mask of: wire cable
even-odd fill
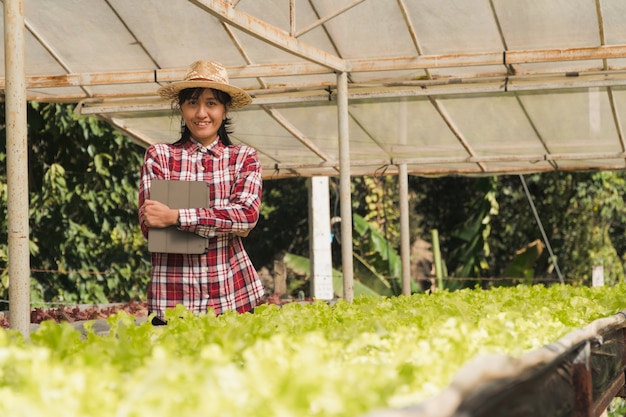
[[[565,284],[555,256],[552,250],[551,246],[544,229],[531,196],[523,175],[520,174],[519,177],[521,181],[535,218],[537,222],[541,232],[542,236],[554,265],[561,284]]]

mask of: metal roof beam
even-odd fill
[[[528,50],[508,51],[504,52],[505,56],[506,64],[514,64],[564,61],[587,60],[599,59],[622,58],[626,55],[626,45],[605,45],[597,47],[588,47],[566,48],[554,49]]]
[[[458,54],[450,54],[379,58],[373,60],[369,58],[349,60],[352,72],[359,72],[406,69],[424,69],[498,65],[505,65],[550,62],[565,62],[569,61],[620,58],[626,57],[626,45],[613,45],[609,46],[574,48],[523,50],[516,50]]]
[[[278,111],[266,106],[262,106],[265,111],[278,123],[307,148],[321,159],[325,161],[334,161],[334,159],[327,154],[312,141],[285,117]]]
[[[98,118],[108,123],[123,133],[130,137],[133,142],[141,146],[147,147],[152,143],[151,139],[133,129],[127,127],[123,121],[118,119],[114,117],[110,117],[105,115],[97,115]]]
[[[453,119],[447,111],[442,103],[436,99],[431,98],[430,101],[433,106],[448,127],[450,131],[457,139],[461,145],[466,151],[470,156],[470,158],[474,158],[476,155],[469,142],[465,137],[461,131],[461,129],[457,127]],[[476,162],[479,168],[483,171],[487,171],[487,170],[482,162]]]
[[[556,90],[578,88],[607,87],[626,86],[626,79],[622,72],[607,73],[602,77],[585,76],[569,77],[554,77],[545,78],[514,76],[508,78],[502,77],[463,79],[456,78],[383,84],[358,84],[350,86],[350,99],[384,98],[447,95],[464,95],[521,91]],[[329,101],[329,85],[312,84],[282,88],[272,88],[248,91],[254,98],[253,104],[263,105]],[[75,86],[79,79],[86,79],[93,75],[90,82],[94,84],[108,84],[106,74],[85,74],[70,76],[60,76],[63,81],[56,86]],[[154,98],[154,95],[120,94],[100,95],[91,102],[98,103],[106,99],[127,99]],[[36,77],[26,77],[29,88],[52,87],[53,80]],[[52,98],[43,92],[30,91],[28,99],[46,102]],[[85,96],[55,95],[54,101],[84,100]],[[126,74],[127,79],[141,80],[145,75],[140,74]],[[308,89],[309,93],[298,96],[286,96],[288,92],[300,91],[305,93]],[[0,89],[4,88],[4,80],[0,78]],[[331,92],[330,99],[335,94]]]
[[[60,55],[55,49],[33,26],[29,21],[25,19],[24,22],[24,26],[54,60],[67,72],[71,72],[69,65]],[[89,95],[89,91],[85,89],[83,85],[80,86],[83,92],[87,95]],[[4,84],[4,77],[1,82]]]
[[[618,73],[613,77],[609,76],[597,77],[566,77],[535,80],[531,77],[510,77],[505,89],[505,77],[495,77],[490,79],[474,80],[449,79],[445,80],[426,80],[389,86],[371,85],[352,85],[349,91],[349,100],[388,99],[407,97],[430,97],[454,95],[497,94],[530,91],[539,91],[568,89],[626,87],[626,74]],[[127,98],[113,97],[107,101],[102,98],[82,100],[76,110],[82,114],[89,114],[150,111],[171,111],[171,103],[149,97],[142,99],[135,97],[136,101],[132,102]],[[248,91],[254,96],[252,107],[258,106],[326,102],[334,99],[335,94],[319,86],[307,86],[309,94],[298,96],[285,95],[293,88]],[[300,91],[306,91],[302,85]],[[43,96],[39,101],[46,101]]]
[[[364,160],[351,160],[351,166],[355,167],[375,167],[405,164],[410,165],[455,164],[467,163],[472,164],[494,163],[517,162],[527,162],[531,164],[536,164],[540,162],[561,161],[610,160],[622,160],[626,158],[626,153],[622,152],[605,152],[601,153],[589,153],[581,154],[575,153],[553,154],[504,155],[491,155],[462,157],[431,157],[409,158],[387,159],[383,158]],[[276,167],[282,169],[289,169],[334,168],[338,166],[338,162],[329,161],[320,163],[277,163]],[[483,167],[481,172],[490,172],[494,170],[488,170]]]
[[[333,70],[342,72],[349,71],[348,64],[342,59],[298,40],[287,32],[264,21],[255,17],[235,9],[230,3],[222,0],[188,0],[192,3],[222,21],[258,39],[285,51]]]
[[[611,111],[619,141],[622,151],[625,152],[626,150],[626,141],[624,135],[624,130],[621,121],[619,112],[617,108],[617,104],[614,96],[612,88],[607,88],[607,93],[611,109]]]
[[[410,36],[416,51],[418,55],[422,55],[422,48],[419,42],[416,31],[409,12],[405,3],[404,0],[397,0],[400,10],[408,30]]]
[[[355,59],[346,61],[352,72],[388,71],[397,70],[441,68],[446,67],[504,65],[503,54],[506,54],[506,64],[514,64],[582,60],[622,58],[626,55],[626,44],[600,47],[560,49],[548,49],[525,51],[515,51],[460,54],[426,55],[421,56],[371,59]],[[138,83],[168,82],[181,80],[188,71],[187,67],[166,69],[56,75],[39,75],[26,77],[28,88],[35,88],[125,84]],[[334,71],[321,63],[303,62],[299,63],[259,64],[227,67],[230,78],[280,77],[294,75],[311,75],[330,74]],[[619,71],[601,71],[594,74],[606,74],[619,73]],[[5,78],[0,76],[0,88],[4,88]],[[576,74],[583,76],[585,72]]]
[[[342,14],[348,10],[359,4],[365,0],[354,0],[353,2],[347,5],[324,17],[319,19],[311,24],[295,33],[296,38],[301,36],[332,19],[337,16]]]

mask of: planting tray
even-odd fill
[[[366,417],[584,417],[600,417],[614,398],[625,396],[626,342],[626,309],[608,318],[599,319],[580,329],[575,330],[553,343],[527,353],[520,358],[514,358],[504,355],[488,355],[476,357],[459,370],[451,384],[438,395],[414,407],[390,410],[383,410],[370,413]]]

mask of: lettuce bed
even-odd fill
[[[15,331],[0,330],[0,415],[19,417],[87,416],[91,417],[328,416],[360,416],[374,409],[414,404],[434,395],[444,388],[463,364],[478,354],[503,353],[516,356],[554,341],[575,329],[624,309],[625,284],[613,287],[523,286],[485,290],[468,290],[388,298],[358,297],[351,303],[340,301],[331,306],[319,301],[310,305],[261,306],[252,314],[196,317],[179,308],[169,312],[170,325],[156,328],[148,322],[135,326],[133,316],[123,312],[109,318],[111,333],[100,337],[88,329],[87,337],[67,323],[43,322],[27,341]]]

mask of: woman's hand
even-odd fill
[[[171,209],[166,205],[155,200],[146,200],[142,207],[139,210],[140,217],[141,221],[145,226],[153,228],[163,228],[178,225],[178,219],[179,211],[176,209]],[[250,230],[242,231],[233,232],[234,235],[242,237],[248,237]]]
[[[166,205],[155,200],[146,200],[139,210],[140,218],[143,224],[148,227],[159,228],[163,228],[175,225],[177,225],[179,213],[177,209],[171,209]]]

